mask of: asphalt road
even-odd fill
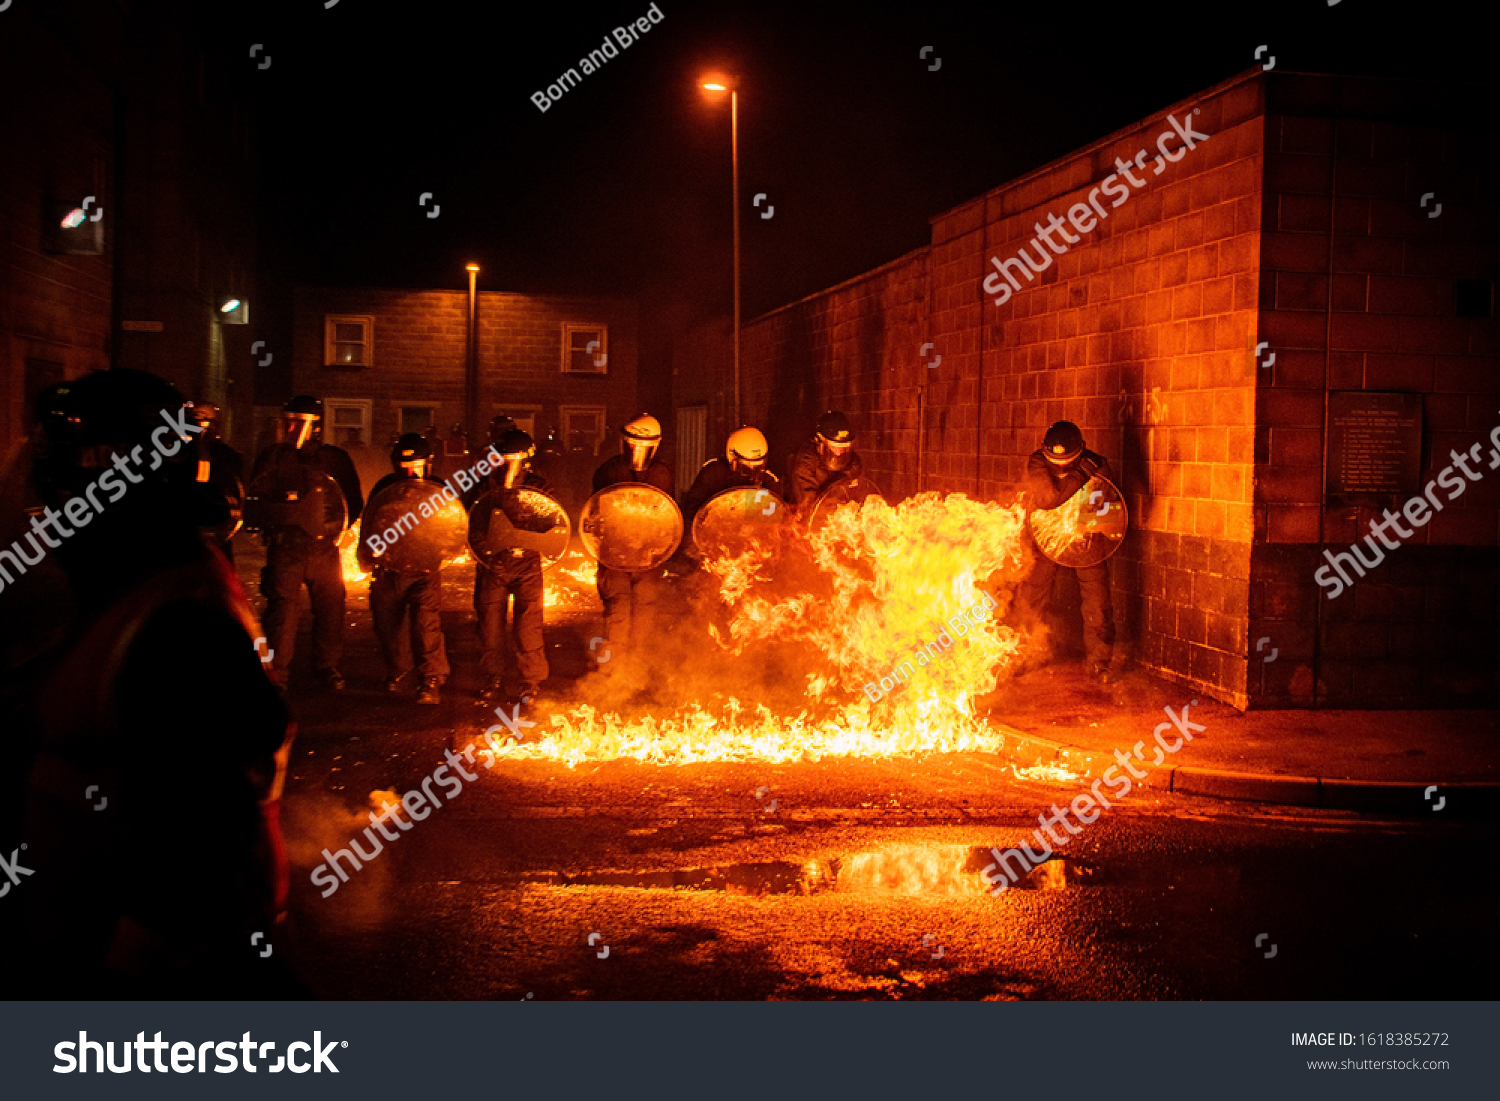
[[[416,823],[327,899],[307,879],[322,844],[338,849],[356,829],[356,816],[323,794],[294,794],[287,819],[296,859],[292,929],[284,948],[311,989],[324,998],[656,999],[661,998],[1197,999],[1490,998],[1500,956],[1492,931],[1498,889],[1486,869],[1497,831],[1488,823],[1405,821],[1151,796],[1103,814],[1048,864],[997,898],[986,893],[987,849],[1012,845],[1035,826],[1035,814],[1075,793],[1070,786],[1008,781],[998,760],[974,757],[933,757],[921,762],[663,767],[620,762],[572,773],[553,765],[500,762],[446,807]]]
[[[1086,827],[1048,864],[996,898],[982,877],[990,853],[1028,838],[1039,814],[1086,789],[1080,781],[1043,782],[1018,775],[1007,757],[973,753],[906,759],[664,766],[623,761],[577,766],[510,759],[468,766],[478,777],[419,821],[407,819],[381,853],[325,898],[331,877],[311,882],[316,867],[368,825],[373,793],[411,791],[496,717],[478,704],[466,577],[445,578],[445,624],[455,671],[440,709],[384,694],[362,587],[351,589],[346,693],[321,695],[293,676],[300,728],[282,812],[293,869],[290,922],[273,935],[277,953],[318,997],[334,999],[1424,999],[1492,997],[1500,958],[1493,931],[1495,822],[1391,817],[1190,799],[1141,788]],[[549,611],[548,646],[557,684],[580,676],[595,605],[581,592],[572,606]]]

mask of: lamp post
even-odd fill
[[[737,102],[738,78],[733,76],[715,75],[703,79],[702,89],[715,93],[728,91],[731,99],[732,193],[734,214],[733,229],[733,325],[734,369],[734,409],[733,428],[742,424],[740,405],[740,330],[741,326],[740,287],[740,213],[737,136]]]
[[[477,342],[477,275],[480,269],[476,263],[470,263],[465,266],[468,273],[468,321],[465,398],[467,408],[465,422],[471,449],[478,438],[479,392]]]

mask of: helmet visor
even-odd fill
[[[642,440],[627,438],[623,441],[624,454],[629,458],[633,470],[637,473],[644,473],[651,464],[659,444],[659,440]]]
[[[522,452],[504,455],[501,470],[504,488],[509,489],[515,489],[522,485],[530,466],[531,452]]]
[[[283,440],[300,449],[313,439],[318,419],[316,415],[299,413],[284,413],[281,421]]]
[[[853,441],[839,442],[831,441],[819,436],[818,443],[818,448],[824,462],[830,470],[840,471],[846,469],[851,464],[853,453]]]

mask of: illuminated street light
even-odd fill
[[[240,307],[241,303],[238,298],[231,297],[225,300],[220,307],[220,312],[227,314],[231,313]]]
[[[740,294],[740,214],[737,129],[737,105],[738,77],[721,74],[709,74],[702,79],[701,88],[710,93],[730,92],[731,102],[732,196],[734,212],[733,233],[733,270],[734,400],[733,425],[742,424],[740,408],[740,326],[741,317]]]
[[[465,382],[465,426],[469,441],[477,441],[479,437],[479,414],[480,392],[478,362],[477,299],[477,275],[480,269],[478,264],[470,262],[466,266],[468,277],[468,315]]]

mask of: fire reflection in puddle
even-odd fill
[[[949,898],[984,895],[991,889],[981,873],[994,859],[988,847],[942,845],[938,846],[901,846],[804,862],[780,861],[735,863],[703,868],[640,872],[552,873],[528,878],[529,882],[555,886],[603,886],[663,890],[715,891],[743,896],[845,894],[897,897],[928,897]],[[1012,885],[1011,889],[1057,891],[1092,881],[1096,869],[1058,858],[1039,865]]]

